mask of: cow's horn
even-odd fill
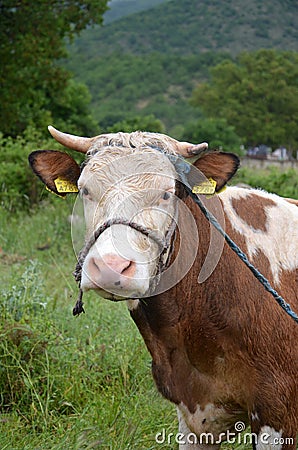
[[[92,142],[92,138],[81,137],[61,132],[53,127],[48,125],[48,129],[50,133],[56,141],[69,148],[78,151],[82,153],[86,153],[90,147]]]
[[[208,143],[204,142],[199,144],[193,144],[186,142],[179,142],[177,146],[178,148],[178,153],[185,157],[191,157],[197,155],[199,155],[207,150],[208,150]]]

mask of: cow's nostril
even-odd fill
[[[97,272],[95,271],[101,272],[101,266],[100,261],[97,265],[97,260],[94,258],[92,258],[90,262],[91,264],[91,266],[93,270],[93,271]]]
[[[128,263],[126,267],[122,270],[121,275],[128,277],[132,277],[134,275],[136,268],[136,263],[132,261],[128,261]]]
[[[132,262],[128,260],[124,260],[124,262],[123,262],[119,271],[119,273],[124,274],[125,271],[128,270],[129,270],[129,268]]]

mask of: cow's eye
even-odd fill
[[[82,196],[88,196],[89,194],[89,192],[87,188],[83,187],[80,191]]]
[[[162,197],[162,199],[166,201],[169,200],[171,195],[170,194],[167,190],[166,193],[165,191]]]
[[[166,206],[171,198],[172,198],[175,193],[175,188],[171,188],[173,187],[169,188],[162,193],[160,194],[159,201],[159,205],[164,206]]]

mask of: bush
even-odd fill
[[[120,131],[127,132],[132,132],[138,130],[151,132],[164,133],[164,127],[161,121],[152,114],[146,116],[140,117],[142,116],[137,116],[131,119],[124,120],[116,123],[112,126],[108,128],[107,132],[112,133]]]
[[[266,170],[255,170],[244,167],[243,166],[232,180],[233,184],[244,183],[254,187],[263,189],[269,192],[275,193],[283,197],[287,197],[298,198],[298,179],[296,170],[292,169],[282,172],[276,167],[272,167]]]
[[[16,138],[9,137],[5,138],[0,132],[0,150],[1,154],[0,163],[0,177],[1,183],[0,188],[0,205],[10,211],[15,211],[19,209],[25,209],[35,203],[40,199],[41,185],[36,177],[32,172],[28,163],[28,155],[33,151],[38,149],[57,148],[58,144],[52,139],[46,139],[38,132],[30,126],[23,135]]]
[[[197,121],[191,122],[185,126],[185,127],[182,139],[190,142],[197,143],[204,141],[208,142],[210,148],[215,148],[227,151],[231,151],[240,154],[242,153],[241,148],[242,140],[236,133],[234,127],[230,126],[225,119],[202,118]]]

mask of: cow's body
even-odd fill
[[[199,436],[203,433],[212,433],[216,440],[229,429],[235,432],[235,423],[240,420],[251,424],[253,433],[279,433],[284,437],[295,437],[298,424],[297,384],[298,364],[297,352],[298,328],[264,289],[235,254],[226,245],[214,273],[202,284],[198,285],[196,281],[207,252],[209,243],[209,226],[202,214],[194,205],[190,205],[197,220],[201,246],[196,262],[183,280],[171,290],[144,303],[135,304],[131,314],[144,339],[153,359],[153,374],[159,390],[164,396],[178,405],[180,418],[180,427],[183,434],[193,432]],[[237,188],[229,188],[219,196],[224,206],[228,234],[247,252],[253,262],[297,311],[298,307],[297,289],[298,245],[298,212],[296,207],[277,197],[260,191]]]
[[[210,247],[212,233],[209,223],[191,197],[178,191],[172,164],[153,148],[161,146],[158,140],[151,146],[147,142],[139,148],[128,140],[119,144],[120,135],[113,144],[114,137],[105,144],[93,139],[88,161],[78,181],[84,201],[88,237],[113,214],[124,218],[126,222],[104,228],[84,257],[81,286],[84,290],[94,289],[107,298],[116,299],[127,296],[131,315],[142,335],[152,357],[152,371],[157,386],[162,395],[177,405],[180,430],[184,437],[195,432],[199,443],[180,445],[185,449],[204,448],[199,436],[211,433],[216,448],[227,436],[228,431],[236,432],[235,425],[239,420],[251,425],[251,431],[260,439],[255,441],[258,448],[282,448],[282,439],[294,439],[284,447],[295,448],[295,439],[298,428],[298,326],[280,307],[237,256],[226,244],[212,249],[214,254],[220,248],[221,253],[202,283],[197,282]],[[276,196],[259,191],[237,188],[228,188],[223,192],[206,202],[222,212],[227,232],[293,308],[298,311],[297,285],[298,267],[298,207]],[[158,258],[158,244],[153,240],[146,241],[143,234],[127,225],[130,219],[165,235],[174,222],[169,219],[179,210],[180,224],[186,220],[181,212],[184,207],[191,213],[192,220],[188,227],[187,241],[183,240],[183,227],[171,235],[171,248],[166,253],[165,263],[167,267],[178,257],[181,243],[190,249],[195,245],[196,255],[184,277],[179,274],[180,263],[175,265],[171,277],[177,280],[166,289],[149,291]],[[77,168],[67,158],[65,164],[43,152],[38,152],[31,157],[31,163],[36,173],[53,189],[55,177],[62,175],[77,182]],[[205,175],[216,177],[217,185],[221,188],[237,168],[232,156],[217,153],[202,157],[196,165]],[[269,434],[266,443],[260,440],[262,434]],[[188,256],[187,250],[181,260],[181,265]],[[172,197],[175,189],[179,199]],[[132,165],[126,163],[131,157]]]

